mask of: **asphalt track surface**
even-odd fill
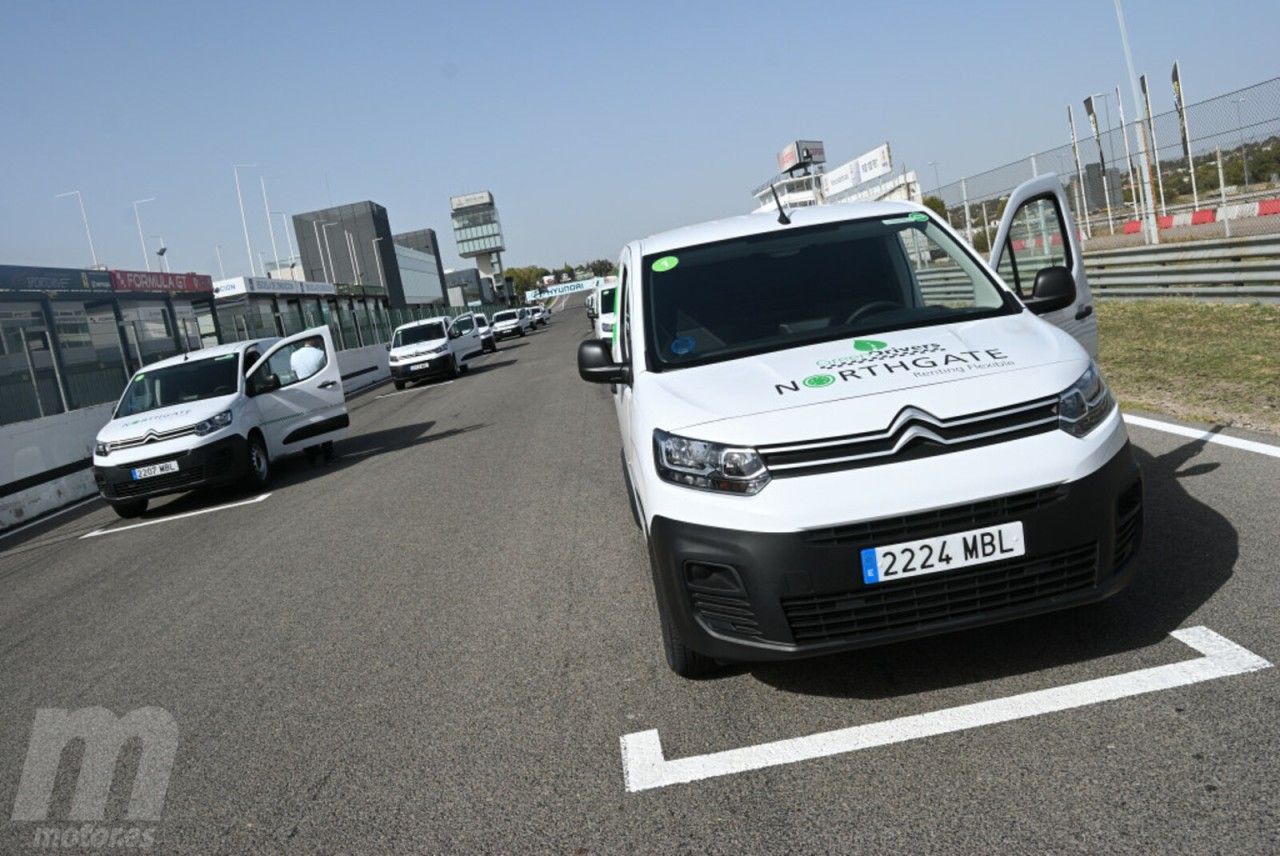
[[[331,465],[283,462],[265,500],[212,510],[257,495],[225,491],[158,502],[141,527],[128,528],[98,501],[0,542],[0,852],[30,852],[39,826],[67,829],[78,744],[65,752],[47,822],[9,820],[37,708],[104,707],[117,714],[152,705],[172,714],[180,740],[161,821],[149,824],[161,853],[620,852],[1276,852],[1280,847],[1280,667],[854,752],[637,792],[626,789],[619,739],[656,728],[667,758],[682,758],[936,711],[1183,661],[1197,656],[1169,632],[1202,625],[1269,661],[1280,661],[1280,459],[1132,427],[1147,484],[1147,532],[1135,585],[1110,602],[1016,623],[802,663],[731,669],[720,678],[693,682],[674,677],[662,662],[644,542],[631,521],[619,473],[617,432],[608,391],[577,380],[573,352],[588,328],[580,306],[555,315],[550,328],[507,344],[454,383],[418,386],[392,396],[389,384],[351,400],[353,430]],[[128,742],[108,803],[105,825],[122,825],[140,743]]]

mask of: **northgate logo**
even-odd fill
[[[63,752],[75,741],[83,741],[83,751],[68,814],[68,820],[85,822],[78,826],[36,827],[33,845],[39,847],[107,847],[148,848],[154,843],[155,827],[103,825],[107,803],[121,753],[132,740],[140,742],[136,771],[125,816],[128,821],[142,824],[159,821],[178,744],[178,728],[170,713],[158,707],[141,708],[119,717],[101,706],[74,710],[48,708],[37,710],[11,818],[16,822],[47,821]]]
[[[870,357],[849,359],[856,367],[842,369],[836,372],[812,374],[802,379],[774,385],[778,395],[799,391],[804,388],[821,389],[840,382],[861,381],[900,373],[917,378],[1013,366],[1013,361],[998,348],[957,352],[935,353],[931,350],[925,355],[899,359],[890,351],[878,351]],[[835,367],[826,363],[849,364],[842,360],[819,362],[821,368]],[[941,352],[941,346],[915,346],[919,348],[935,348]],[[902,348],[893,350],[907,351],[912,349]]]

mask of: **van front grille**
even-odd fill
[[[1023,515],[1037,511],[1062,499],[1066,492],[1060,487],[1045,487],[1037,490],[907,515],[891,517],[835,527],[805,531],[804,536],[809,543],[825,546],[843,546],[870,547],[935,536],[1017,519]]]
[[[958,619],[979,615],[993,616],[1088,590],[1096,585],[1097,543],[1093,543],[1039,557],[1022,557],[1009,561],[951,573],[945,572],[893,583],[883,583],[841,593],[782,599],[782,604],[795,642],[799,645],[850,639],[876,634],[924,629]]]
[[[957,417],[941,418],[915,407],[903,408],[885,430],[795,443],[758,446],[757,449],[773,477],[779,478],[855,468],[920,458],[978,446],[1000,443],[1054,430],[1058,427],[1057,395],[1003,408]]]

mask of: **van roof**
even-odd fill
[[[403,324],[395,328],[395,331],[416,327],[431,323],[449,323],[454,319],[444,316],[435,316],[427,318],[421,319]]]
[[[278,341],[278,337],[273,338],[249,340],[222,344],[188,352],[184,355],[179,355],[144,365],[143,370],[152,370],[182,363],[187,361],[205,359],[230,354],[238,354],[254,346],[265,348]]]
[[[638,241],[640,254],[644,256],[751,235],[778,232],[801,227],[861,218],[899,216],[908,213],[929,210],[915,203],[891,201],[844,203],[803,207],[786,210],[792,222],[788,225],[779,224],[777,210],[753,214],[742,215],[686,226],[649,236]]]

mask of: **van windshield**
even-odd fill
[[[1021,311],[1019,306],[950,235],[921,212],[890,217],[854,220],[755,235],[655,254],[644,259],[644,302],[650,366],[656,370],[701,364],[869,333],[935,325]]]
[[[518,319],[518,312],[513,310],[509,310],[507,311],[502,311],[495,314],[494,319],[494,323],[510,320]]]
[[[445,338],[447,334],[443,322],[436,321],[395,330],[391,347],[398,347]]]
[[[157,369],[145,369],[134,376],[126,390],[115,413],[115,419],[174,405],[236,393],[239,388],[239,354],[231,353],[216,357],[184,362]]]

